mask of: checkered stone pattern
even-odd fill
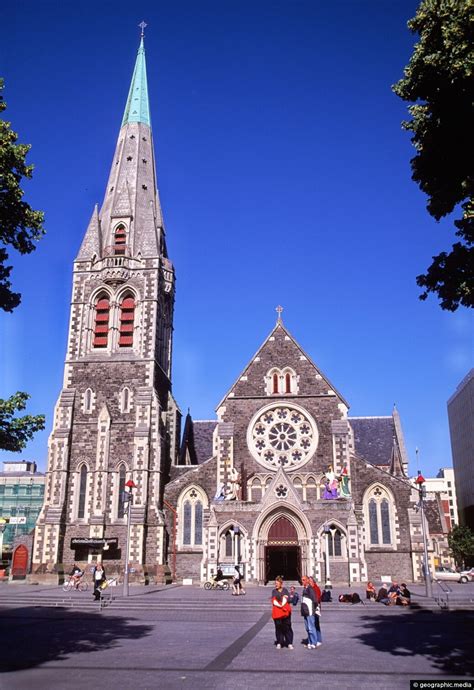
[[[71,307],[63,390],[56,405],[53,429],[50,437],[44,508],[38,520],[33,570],[43,571],[53,563],[73,563],[76,555],[70,548],[70,538],[96,536],[118,537],[122,555],[125,551],[126,519],[118,517],[118,471],[122,464],[137,486],[133,505],[130,553],[137,578],[142,578],[146,569],[155,570],[166,562],[164,520],[161,512],[164,485],[177,452],[180,434],[180,412],[171,395],[171,372],[175,274],[173,266],[167,254],[160,203],[155,186],[154,155],[150,128],[142,123],[128,123],[121,129],[102,209],[95,209],[74,265]],[[132,345],[124,347],[119,344],[119,303],[126,292],[134,294],[135,310]],[[94,347],[95,300],[104,293],[110,301],[109,328],[106,347]],[[87,467],[87,492],[83,517],[78,517],[79,473],[84,463]],[[114,228],[120,223],[126,228],[126,251],[121,255],[113,252]],[[112,575],[121,570],[123,564],[109,556],[106,571]],[[124,386],[130,390],[129,405],[125,411],[120,399]],[[90,409],[85,408],[85,391],[89,391]]]

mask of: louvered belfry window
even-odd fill
[[[95,316],[93,346],[97,348],[103,348],[107,347],[108,341],[109,322],[110,310],[110,305],[108,297],[102,295],[98,300],[95,306],[96,311]]]
[[[114,255],[125,255],[126,249],[126,231],[124,225],[120,225],[115,229],[114,240]]]
[[[120,304],[119,344],[120,347],[129,347],[133,345],[134,315],[135,317],[135,302],[132,296],[128,296],[123,298]]]

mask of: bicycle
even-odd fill
[[[216,580],[212,580],[210,581],[206,581],[204,585],[204,589],[208,591],[212,589],[225,591],[229,590],[229,582],[226,580],[214,581]]]
[[[73,590],[85,592],[89,590],[89,583],[82,578],[76,583],[73,578],[69,576],[69,579],[63,584],[62,588],[64,592],[74,591]]]

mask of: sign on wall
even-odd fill
[[[70,548],[73,549],[81,547],[87,547],[91,548],[96,549],[104,548],[106,546],[109,548],[118,548],[118,538],[85,538],[72,538],[70,544]]]

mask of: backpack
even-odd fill
[[[321,602],[330,602],[332,601],[331,592],[328,590],[324,590],[321,596]]]

